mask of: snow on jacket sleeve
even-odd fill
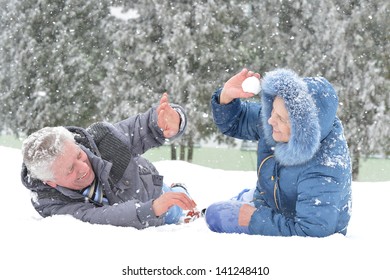
[[[123,142],[129,143],[133,154],[142,154],[151,148],[160,146],[164,143],[166,139],[163,134],[163,131],[159,127],[157,123],[157,107],[153,107],[146,112],[135,115],[113,125],[122,133],[121,137]],[[184,110],[181,106],[174,104],[169,104],[178,112],[181,119],[181,123],[179,131],[174,137],[170,139],[171,141],[179,137],[183,134],[186,127],[187,121],[186,115]]]
[[[222,89],[220,88],[212,95],[211,103],[214,121],[217,126],[222,133],[229,136],[245,140],[259,140],[258,130],[259,131],[258,125],[261,125],[260,116],[260,104],[252,102],[242,102],[238,98],[227,104],[219,104],[219,98]]]
[[[56,215],[70,215],[77,219],[94,224],[107,224],[116,226],[131,227],[142,229],[151,226],[157,226],[163,224],[163,219],[155,216],[152,207],[152,200],[148,201],[144,203],[132,201],[127,201],[122,203],[111,205],[97,206],[87,201],[71,201],[67,197],[59,195],[53,195],[50,197],[38,199],[33,197],[32,201],[33,205],[41,216],[46,217]]]

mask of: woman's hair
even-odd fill
[[[45,181],[52,180],[54,179],[54,175],[52,171],[52,166],[57,157],[62,154],[65,142],[68,141],[75,142],[73,134],[64,127],[45,127],[31,134],[28,138],[23,141],[22,150],[23,161],[30,173],[30,177]]]

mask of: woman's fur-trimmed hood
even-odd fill
[[[288,69],[278,69],[266,74],[262,82],[262,121],[266,140],[268,144],[275,147],[275,158],[283,165],[288,166],[302,164],[312,159],[315,154],[319,149],[321,140],[325,138],[331,130],[335,119],[338,103],[338,97],[333,87],[326,79],[321,77],[315,78],[301,78],[295,73]],[[280,97],[284,100],[289,116],[291,128],[291,135],[288,143],[274,142],[272,135],[272,127],[268,123],[273,106],[273,102],[276,96]]]

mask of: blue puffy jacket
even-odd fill
[[[250,102],[237,99],[226,105],[219,104],[220,89],[214,93],[211,103],[215,122],[222,133],[240,139],[258,141],[258,178],[256,190],[254,194],[254,203],[257,209],[250,220],[249,229],[251,234],[278,236],[309,236],[322,237],[337,233],[346,234],[351,210],[351,166],[349,153],[341,122],[336,115],[338,104],[338,97],[332,85],[325,78],[299,78],[292,70],[278,69],[266,74],[262,82],[261,103]],[[288,143],[276,143],[272,137],[272,128],[267,122],[271,114],[274,100],[276,96],[283,98],[290,118],[291,135]]]

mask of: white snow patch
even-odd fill
[[[0,173],[2,180],[2,202],[0,206],[2,228],[0,242],[1,254],[6,261],[0,272],[0,279],[33,279],[35,274],[40,280],[53,279],[108,279],[112,280],[135,279],[170,279],[170,276],[122,276],[123,269],[144,267],[149,268],[174,268],[178,266],[184,270],[189,268],[206,269],[207,276],[178,276],[171,279],[223,279],[227,277],[216,275],[216,267],[269,267],[270,273],[265,279],[352,279],[383,279],[388,273],[388,259],[382,256],[384,252],[390,252],[388,213],[388,199],[390,195],[390,182],[352,182],[352,216],[346,237],[338,234],[324,238],[282,237],[255,236],[236,234],[219,234],[210,231],[202,218],[185,225],[169,225],[142,230],[104,225],[94,225],[77,220],[69,216],[59,216],[42,219],[32,207],[30,193],[20,182],[21,155],[20,150],[0,147]],[[156,166],[167,182],[183,182],[200,208],[217,201],[231,198],[244,188],[255,187],[256,171],[230,171],[208,168],[180,161],[160,161]],[[234,279],[256,279],[255,275],[248,276],[240,275]]]
[[[110,14],[116,18],[122,20],[126,21],[131,19],[135,19],[139,17],[140,16],[137,10],[131,9],[130,9],[125,12],[123,12],[123,7],[110,7]]]

